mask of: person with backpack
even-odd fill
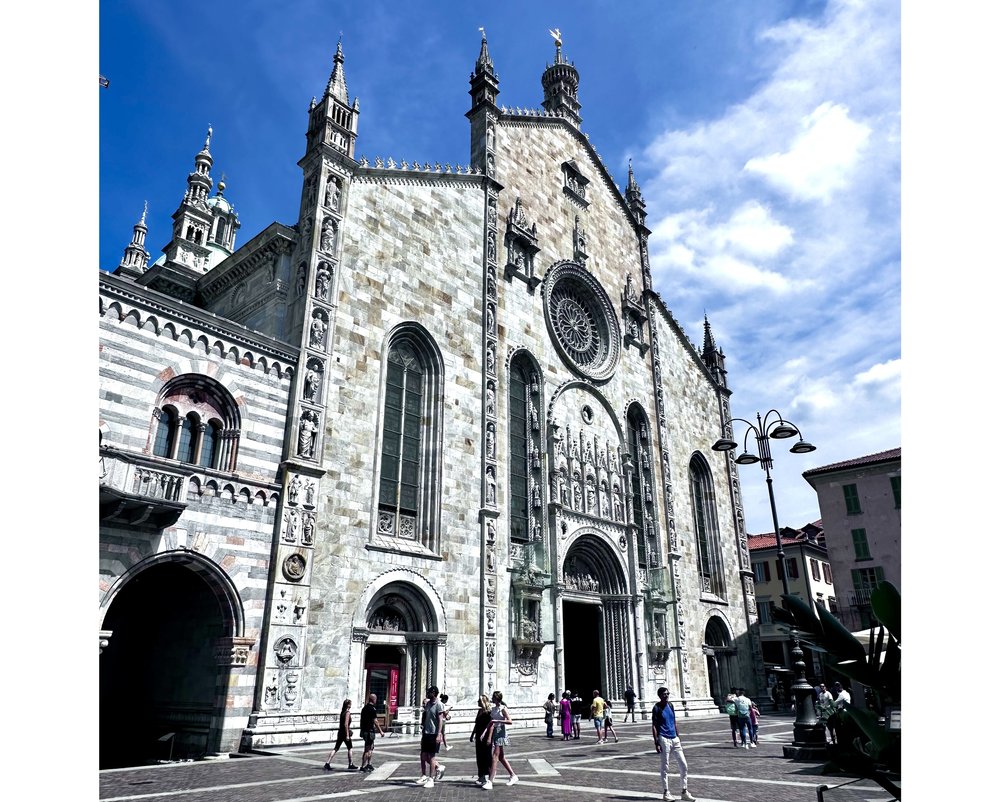
[[[738,747],[737,740],[736,741],[738,726],[738,719],[736,707],[737,688],[733,687],[730,692],[726,697],[724,703],[724,708],[725,712],[729,717],[733,747]]]
[[[656,753],[660,755],[661,763],[660,773],[663,789],[663,801],[668,802],[675,802],[676,799],[669,794],[668,777],[669,761],[672,754],[676,757],[682,788],[680,799],[684,802],[697,802],[689,792],[687,786],[687,763],[677,730],[675,712],[673,706],[669,701],[669,690],[661,686],[657,691],[659,702],[652,707],[652,730]]]
[[[745,749],[750,749],[750,742],[747,737],[750,721],[750,713],[751,701],[745,695],[745,690],[740,688],[734,702],[736,711],[737,723],[740,732],[741,742],[740,746]]]

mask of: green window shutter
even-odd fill
[[[851,531],[856,559],[871,559],[870,551],[865,528],[851,529]]]
[[[856,484],[843,485],[843,491],[845,500],[846,510],[847,514],[857,514],[861,512],[861,507]]]

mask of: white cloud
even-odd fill
[[[869,140],[872,131],[868,126],[850,119],[848,109],[843,105],[825,102],[804,118],[801,124],[802,129],[786,152],[751,158],[743,168],[748,172],[759,175],[796,200],[817,200],[828,203],[834,193],[847,187],[860,153]]]
[[[873,366],[855,377],[856,383],[860,385],[883,384],[900,381],[901,375],[901,359],[894,359]]]

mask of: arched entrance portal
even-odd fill
[[[138,572],[118,591],[105,616],[101,628],[112,633],[100,656],[99,699],[100,727],[100,769],[137,765],[163,758],[196,757],[219,751],[229,667],[218,665],[216,650],[221,638],[233,635],[231,614],[227,614],[224,589],[210,585],[211,575],[176,561],[162,561]]]
[[[404,580],[386,584],[372,598],[366,610],[367,637],[364,659],[364,700],[371,693],[378,695],[377,708],[385,726],[389,726],[400,714],[401,709],[417,707],[423,698],[425,688],[435,683],[438,675],[438,648],[443,639],[434,609],[422,591]]]
[[[712,616],[707,623],[703,650],[706,656],[710,693],[716,704],[721,706],[731,687],[737,687],[740,683],[736,649],[732,644],[731,636],[725,622],[718,616]]]
[[[628,623],[632,619],[631,603],[619,559],[606,542],[594,533],[581,536],[571,547],[563,563],[561,590],[564,687],[576,692],[589,704],[593,689],[599,689],[606,698],[622,699],[626,687],[634,685],[634,663]]]

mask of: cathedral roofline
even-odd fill
[[[294,366],[299,358],[299,349],[290,344],[257,332],[224,317],[202,309],[190,303],[114,275],[101,271],[99,275],[99,291],[116,296],[135,305],[145,307],[163,318],[187,323],[201,331],[225,337],[249,349],[267,352],[268,356],[274,357]]]
[[[613,177],[587,135],[565,118],[549,114],[543,110],[525,110],[524,114],[506,107],[502,107],[498,119],[499,123],[512,123],[517,125],[546,127],[547,126],[562,127],[575,138],[583,146],[598,170],[605,186],[610,190],[640,239],[651,234],[651,230],[638,221],[628,204],[623,192],[617,185]]]
[[[654,290],[643,290],[643,300],[648,298],[652,300],[669,325],[678,337],[681,343],[691,356],[693,361],[716,388],[727,397],[732,396],[732,390],[718,383],[697,348],[666,306],[660,294]]]
[[[211,299],[226,291],[255,269],[263,257],[280,255],[280,247],[292,248],[299,238],[294,228],[278,222],[273,222],[204,275],[198,278],[197,286],[199,294],[206,298]]]

